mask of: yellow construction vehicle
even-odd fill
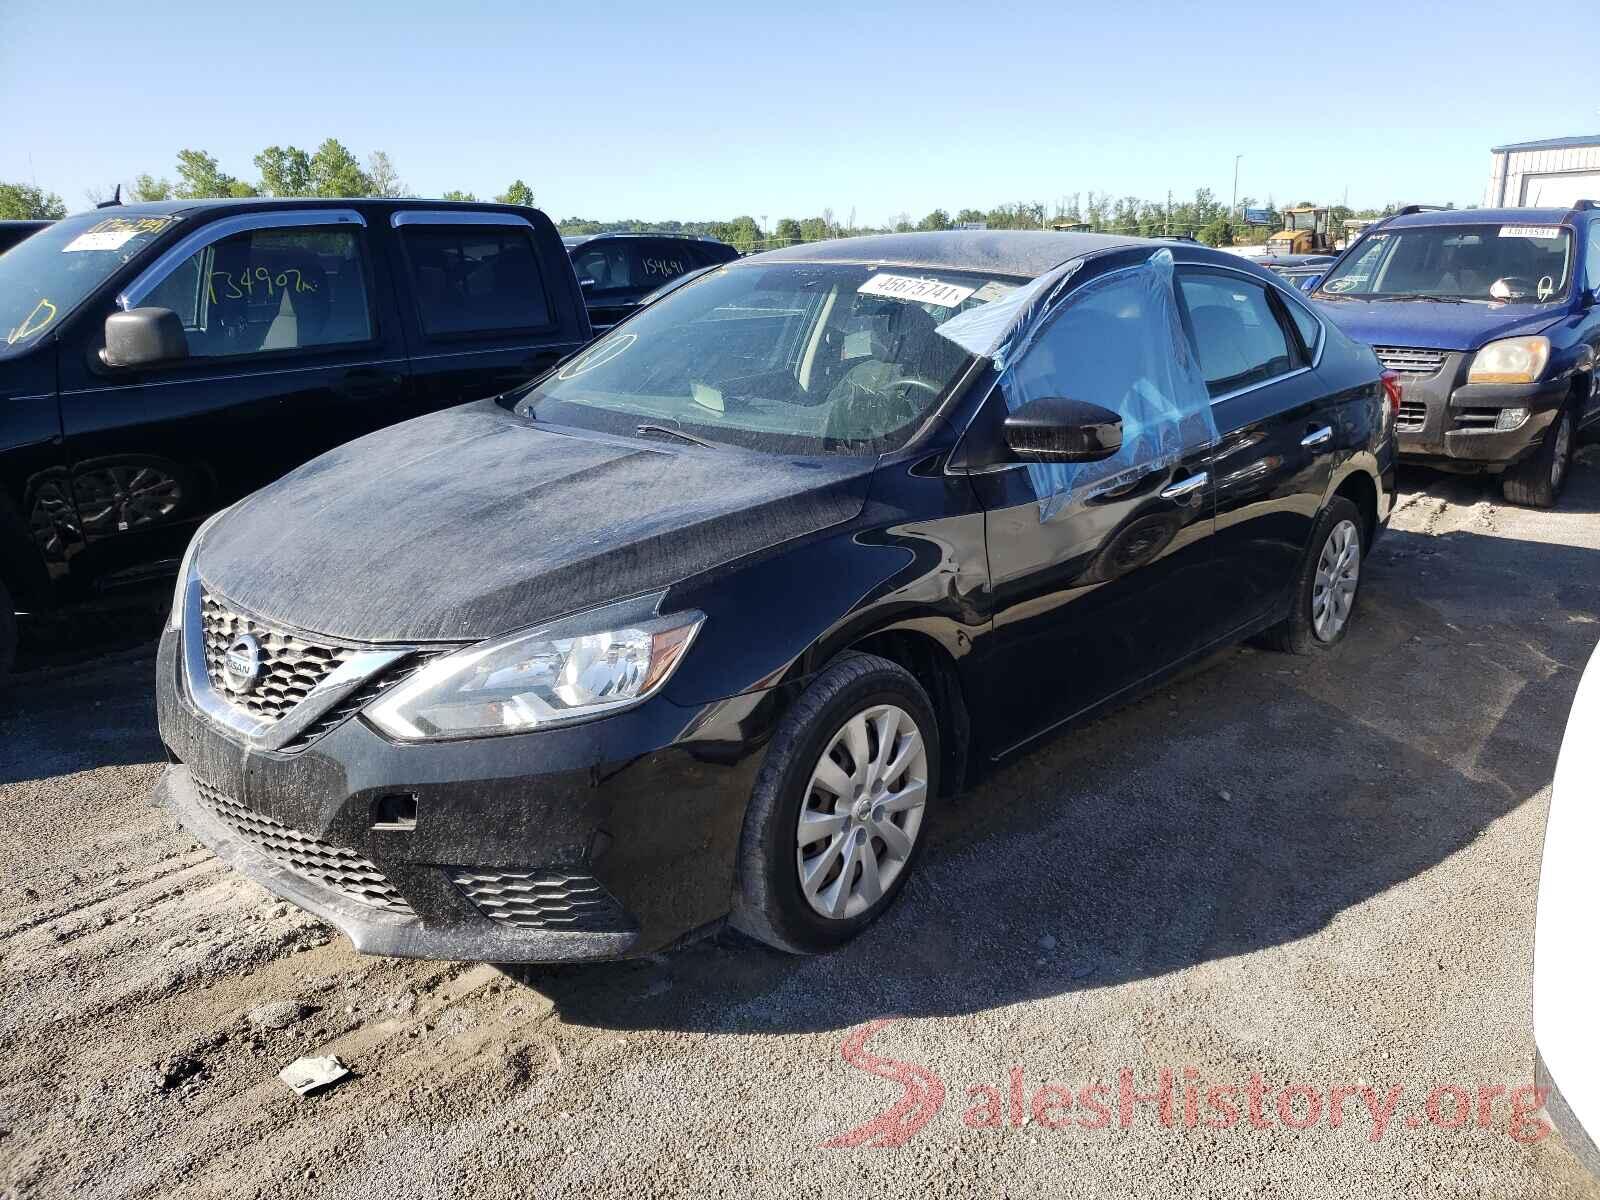
[[[1305,254],[1324,253],[1331,254],[1336,252],[1329,208],[1306,206],[1286,209],[1282,213],[1286,225],[1283,229],[1270,235],[1268,245],[1270,254]]]

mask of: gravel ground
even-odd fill
[[[0,701],[0,1143],[0,1196],[426,1196],[440,1194],[839,1196],[878,1194],[1600,1196],[1600,1189],[1533,1117],[1513,1127],[1509,1091],[1531,1080],[1531,936],[1548,783],[1577,676],[1600,630],[1600,448],[1588,449],[1558,512],[1513,510],[1480,482],[1419,475],[1368,565],[1357,626],[1339,653],[1313,661],[1231,650],[1163,691],[1021,761],[940,814],[920,870],[892,915],[841,954],[799,961],[728,939],[629,964],[502,973],[493,967],[360,958],[333,932],[224,870],[145,801],[159,770],[147,643],[98,655],[44,651]],[[306,1054],[337,1054],[354,1076],[305,1099],[278,1082],[277,1070]],[[1123,1070],[1139,1095],[1157,1094],[1163,1067],[1176,1081],[1167,1124],[1155,1099],[1119,1109]],[[1401,1088],[1381,1136],[1361,1087],[1381,1112]],[[1253,1076],[1264,1096],[1254,1120],[1246,1111]]]

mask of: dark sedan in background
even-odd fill
[[[735,260],[740,256],[734,247],[710,238],[661,233],[610,233],[563,237],[588,306],[590,320],[596,332],[601,332],[631,314],[651,293],[679,277],[695,270]]]
[[[779,948],[803,953],[838,946],[884,912],[906,881],[939,805],[989,768],[1154,685],[1219,647],[1260,632],[1291,653],[1329,653],[1348,632],[1366,553],[1392,508],[1394,390],[1371,352],[1344,337],[1269,273],[1205,247],[1083,234],[973,233],[857,237],[746,258],[680,286],[527,388],[398,426],[336,449],[218,516],[191,544],[158,658],[158,721],[170,758],[157,795],[197,837],[267,888],[335,924],[366,952],[500,961],[573,960],[648,952],[722,918]]]

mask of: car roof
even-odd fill
[[[614,238],[643,238],[676,240],[717,245],[729,245],[719,239],[710,236],[673,232],[637,231],[612,231],[592,234],[562,235],[562,242],[570,248],[586,244],[591,241]]]
[[[481,211],[485,209],[530,211],[526,207],[489,201],[453,201],[410,198],[349,197],[241,197],[237,198],[200,198],[131,202],[108,206],[87,212],[101,211],[108,216],[174,216],[224,210],[318,209],[323,208],[343,209],[376,206],[398,209]]]
[[[1029,278],[1040,276],[1065,262],[1098,251],[1144,245],[1187,252],[1197,249],[1185,243],[1104,234],[1050,231],[1006,230],[1002,231],[951,231],[872,235],[801,244],[756,255],[743,261],[751,263],[792,262],[825,262],[879,264],[979,272]]]
[[[1396,216],[1380,223],[1384,229],[1449,225],[1488,224],[1560,224],[1576,210],[1569,208],[1507,208],[1428,210]]]

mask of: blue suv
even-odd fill
[[[1404,390],[1396,430],[1401,458],[1448,470],[1499,475],[1505,497],[1516,504],[1553,507],[1565,482],[1579,431],[1600,418],[1596,362],[1600,349],[1600,204],[1582,200],[1571,210],[1533,208],[1444,211],[1412,206],[1372,227],[1331,266],[1311,298],[1345,333],[1372,346],[1385,366],[1399,375]]]

